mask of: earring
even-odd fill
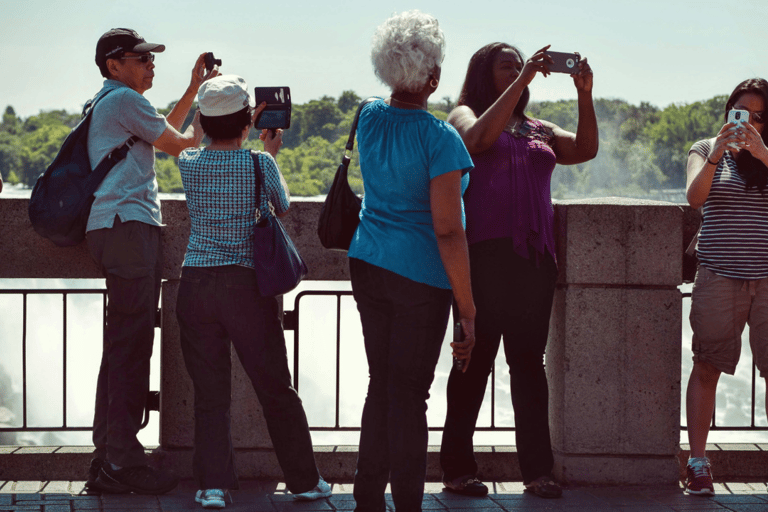
[[[429,85],[433,88],[435,89],[437,88],[439,84],[439,80],[432,78],[430,81]]]

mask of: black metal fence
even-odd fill
[[[102,294],[102,326],[106,326],[106,289],[9,289],[0,291],[0,295],[20,295],[22,300],[22,392],[21,421],[14,422],[13,426],[0,426],[0,432],[72,432],[93,430],[91,426],[68,425],[67,404],[68,369],[67,364],[67,345],[68,297],[73,295],[94,294]],[[28,371],[27,328],[29,317],[27,301],[30,295],[62,295],[62,307],[61,312],[63,324],[62,346],[63,360],[61,391],[62,420],[60,424],[30,426],[28,419]],[[352,291],[301,291],[295,297],[293,310],[284,312],[284,320],[285,330],[294,330],[294,386],[299,389],[300,364],[299,349],[301,336],[299,319],[302,299],[311,296],[326,296],[335,298],[336,304],[335,354],[334,409],[334,426],[309,426],[312,431],[360,431],[359,425],[340,425],[340,390],[342,373],[341,356],[341,305],[342,297],[351,296]],[[768,431],[768,426],[757,426],[756,421],[756,394],[757,372],[754,364],[752,364],[751,389],[751,418],[749,426],[720,426],[713,415],[712,430],[731,431]],[[496,419],[495,366],[491,375],[491,415],[490,426],[478,427],[478,431],[508,431],[515,429],[510,426],[497,426]],[[145,412],[144,426],[148,423],[150,410],[158,410],[158,392],[153,391],[148,398],[148,406]],[[442,431],[442,427],[430,427],[430,430]]]

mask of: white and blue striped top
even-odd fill
[[[198,148],[183,150],[178,161],[191,221],[191,232],[183,266],[202,267],[237,265],[253,268],[254,227],[256,222],[256,177],[250,150],[214,151]],[[261,194],[259,205],[260,215],[267,215],[269,200],[278,214],[288,211],[290,204],[280,183],[278,166],[270,154],[260,152],[259,161],[264,176],[265,190]]]
[[[726,151],[717,166],[709,194],[702,208],[703,222],[697,248],[697,256],[701,265],[721,276],[738,279],[751,280],[768,277],[768,188],[762,193],[753,187],[746,191],[745,181],[738,172],[735,160],[732,154]],[[713,139],[696,142],[690,150],[707,158]]]

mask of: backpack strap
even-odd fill
[[[107,161],[114,162],[112,165],[117,163],[126,157],[128,152],[136,142],[140,140],[140,137],[133,135],[122,145],[110,152],[102,161],[103,162]],[[97,103],[117,88],[111,88],[102,94],[98,94],[86,102],[83,108],[81,120],[91,114]]]

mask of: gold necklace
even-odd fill
[[[400,103],[417,107],[419,109],[426,110],[426,107],[423,105],[407,102],[398,99],[393,97],[394,96],[390,96],[390,99]]]

